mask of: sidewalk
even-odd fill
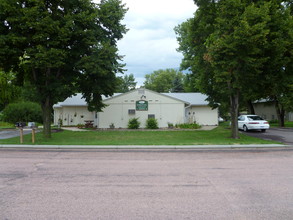
[[[282,148],[293,149],[293,145],[272,144],[254,145],[24,145],[18,144],[20,145],[14,145],[0,144],[0,148],[4,148],[25,149],[243,149],[248,148],[246,149],[261,148]]]
[[[91,131],[91,130],[81,129],[80,129],[76,127],[62,127],[63,130],[76,131]],[[203,126],[200,128],[195,130],[212,130],[216,128],[218,126]],[[158,131],[162,130],[164,131],[167,130],[171,130],[167,128],[162,128],[164,129],[155,129],[153,130]],[[133,129],[130,129],[124,128],[122,129],[113,129],[116,130],[128,130],[133,131]],[[141,128],[136,130],[141,130],[148,131],[152,129],[150,129]],[[101,130],[113,130],[111,129],[98,129],[95,131]],[[185,129],[181,129],[179,130],[183,130]],[[189,130],[191,129],[186,129]],[[94,131],[96,130],[92,130],[93,131]],[[174,130],[176,130],[175,128]]]

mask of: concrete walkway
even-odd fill
[[[112,130],[112,129],[100,129],[92,130],[80,129],[76,127],[62,127],[63,130],[76,131],[91,131],[108,130]],[[200,128],[195,130],[212,130],[216,128],[218,126],[203,126]],[[161,129],[153,129],[153,130],[157,131],[161,131],[161,130],[165,131],[168,130],[166,131],[170,130],[168,131],[176,130],[176,128],[174,129],[163,128]],[[113,129],[114,130],[112,131],[119,130],[128,130],[132,131],[135,129]],[[152,129],[148,129],[147,129],[141,128],[143,129],[136,129],[134,130],[139,130],[148,131]],[[192,130],[190,129],[186,129],[187,130]],[[180,130],[184,130],[184,129],[180,129]]]

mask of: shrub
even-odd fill
[[[115,129],[115,127],[114,123],[111,123],[109,126],[110,129]]]
[[[77,128],[81,128],[80,129],[85,127],[85,125],[83,124],[77,124]]]
[[[150,118],[146,120],[146,128],[149,129],[158,129],[158,124],[157,119],[153,118]]]
[[[4,121],[15,124],[17,122],[35,122],[42,123],[42,111],[40,105],[36,103],[30,102],[17,102],[19,103],[14,103],[7,105],[5,109],[3,111],[3,121]]]
[[[278,124],[278,120],[276,119],[272,119],[274,120],[270,120],[269,123],[272,124]]]
[[[138,129],[140,125],[140,121],[139,123],[138,118],[132,118],[134,119],[130,119],[128,123],[128,128],[131,129]]]
[[[201,126],[196,123],[192,123],[188,124],[186,123],[184,124],[176,124],[177,129],[178,128],[185,129],[197,129],[201,127]]]
[[[168,128],[174,128],[174,127],[173,123],[168,122]]]

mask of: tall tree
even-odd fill
[[[272,47],[272,42],[273,30],[281,34],[284,32],[276,26],[272,26],[272,19],[278,19],[279,23],[284,25],[288,24],[287,20],[293,19],[285,13],[283,4],[279,1],[248,1],[234,0],[205,1],[197,0],[199,8],[195,14],[195,17],[180,25],[175,30],[179,36],[178,39],[180,46],[179,50],[183,52],[184,56],[182,67],[191,69],[195,77],[202,92],[206,93],[211,104],[216,105],[219,103],[229,103],[232,120],[232,138],[239,138],[237,120],[239,105],[241,101],[244,103],[249,100],[264,96],[264,85],[269,85],[276,82],[269,79],[264,84],[264,77],[271,75],[265,72],[265,65],[272,61],[273,54],[267,53],[268,49]],[[272,12],[281,14],[278,18],[272,16]],[[281,51],[283,57],[286,51]],[[286,42],[291,42],[289,38]]]
[[[263,68],[265,73],[263,79],[264,85],[263,87],[267,97],[275,102],[276,109],[279,123],[279,126],[284,127],[285,125],[285,112],[291,110],[293,105],[293,99],[292,97],[293,91],[293,32],[292,1],[283,1],[282,4],[278,4],[278,1],[272,1],[269,10],[270,18],[269,25],[270,31],[267,38],[269,42],[269,46],[265,48],[265,52],[269,57]],[[290,6],[289,2],[291,2],[291,8]]]
[[[160,69],[150,74],[146,74],[144,84],[145,88],[158,92],[166,92],[177,91],[178,89],[181,91],[183,87],[184,74],[181,72],[177,70],[173,69],[166,69],[164,70]]]
[[[115,74],[123,71],[123,65],[118,62],[122,59],[117,52],[117,40],[121,39],[126,31],[126,27],[120,23],[127,11],[120,0],[101,0],[98,5],[88,0],[65,1],[61,0],[1,0],[0,5],[0,67],[7,71],[13,70],[19,79],[27,79],[38,90],[38,99],[42,107],[44,122],[44,133],[46,137],[51,137],[50,129],[52,108],[53,104],[63,100],[78,91],[82,93],[88,104],[89,110],[100,110],[103,106],[101,95],[112,95],[114,91],[116,80]]]
[[[136,87],[137,82],[135,82],[135,79],[133,74],[128,74],[130,75],[125,75],[122,77],[117,77],[117,85],[116,92],[124,93],[135,89]]]

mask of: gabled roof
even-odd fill
[[[155,94],[159,96],[164,96],[168,98],[170,98],[177,101],[185,103],[187,105],[191,104],[190,103],[184,100],[176,98],[177,97],[173,97],[165,94],[169,94],[167,93],[159,93],[155,91],[150,90],[145,88],[137,88],[139,89],[132,90],[125,93],[120,93],[119,95],[110,97],[108,99],[104,99],[108,101],[109,100],[114,99],[120,96],[124,96],[131,93],[135,93],[140,91],[140,89],[143,93],[140,94],[144,94],[144,90],[145,91]]]
[[[193,106],[204,106],[208,105],[208,102],[206,101],[207,97],[206,95],[199,93],[158,93],[159,95],[163,95],[180,101],[184,102]],[[81,93],[77,93],[77,94],[70,97],[65,100],[65,101],[57,103],[54,107],[71,106],[87,106],[87,104]],[[110,97],[108,97],[102,96],[103,100],[108,100],[117,96],[121,96],[131,92],[134,92],[132,91],[125,93],[114,93],[114,95]],[[157,93],[153,91],[149,90],[148,91],[155,93]]]

